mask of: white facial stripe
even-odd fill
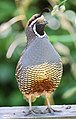
[[[42,19],[45,17],[42,15],[41,16],[36,19],[36,20],[32,21],[32,22],[29,27],[31,27],[37,20]]]
[[[47,34],[44,32],[44,35],[39,35],[36,31],[36,25],[34,25],[33,28],[34,33],[39,37],[42,38]]]

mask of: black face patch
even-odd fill
[[[40,23],[36,23],[36,32],[40,35],[44,35],[44,31],[45,25],[44,25]]]

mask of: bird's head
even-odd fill
[[[50,10],[48,8],[43,9],[42,12],[40,14],[36,14],[31,17],[30,20],[28,21],[26,29],[27,29],[26,35],[30,34],[31,36],[32,34],[30,34],[30,33],[33,33],[33,35],[35,35],[41,37],[45,36],[45,32],[44,32],[44,29],[47,23],[48,23],[47,20],[44,17],[43,15],[44,12],[50,12]],[[31,32],[29,33],[29,32]]]

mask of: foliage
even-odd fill
[[[0,30],[0,106],[4,106],[23,105],[28,105],[28,103],[24,100],[22,95],[18,88],[17,83],[15,77],[15,71],[17,63],[19,59],[21,53],[26,45],[25,28],[24,28],[28,19],[33,15],[33,14],[38,13],[45,7],[49,7],[52,11],[54,5],[55,5],[64,0],[62,0],[56,1],[58,0],[21,0],[23,1],[17,0],[18,1],[10,0],[0,0],[0,25],[1,23]],[[50,43],[51,41],[60,54],[62,58],[63,64],[63,76],[60,84],[56,91],[54,92],[53,97],[55,104],[75,104],[76,102],[76,14],[75,12],[76,8],[75,4],[75,0],[71,1],[72,0],[67,0],[66,5],[65,3],[66,11],[63,13],[60,12],[54,16],[51,16],[51,14],[45,14],[46,19],[48,19],[48,26],[46,27],[46,31],[49,37]],[[44,101],[44,97],[40,97],[32,104],[35,105],[42,105],[47,102]],[[52,99],[51,97],[50,100],[51,104],[53,104]],[[10,52],[12,56],[8,56]],[[8,50],[9,48],[9,53],[7,54]],[[12,57],[9,59],[6,57]],[[12,49],[14,49],[14,53],[12,50]],[[24,16],[19,16],[22,15]]]

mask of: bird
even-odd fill
[[[47,109],[46,107],[47,112],[51,113],[55,111],[55,110],[51,108],[50,102],[48,98],[52,92],[54,92],[60,83],[62,75],[63,69],[63,67],[61,57],[52,44],[49,40],[47,35],[45,31],[45,27],[48,22],[45,18],[43,14],[45,12],[50,12],[50,9],[48,8],[44,8],[41,13],[33,15],[28,21],[26,26],[26,30],[27,44],[23,52],[22,53],[17,65],[16,70],[16,77],[18,84],[20,90],[26,100],[28,101],[29,105],[29,113],[43,113],[43,112],[39,110],[39,112],[34,109],[33,110],[32,102],[34,102],[39,96],[44,95],[44,96],[47,101]],[[45,110],[44,112],[46,112]]]

